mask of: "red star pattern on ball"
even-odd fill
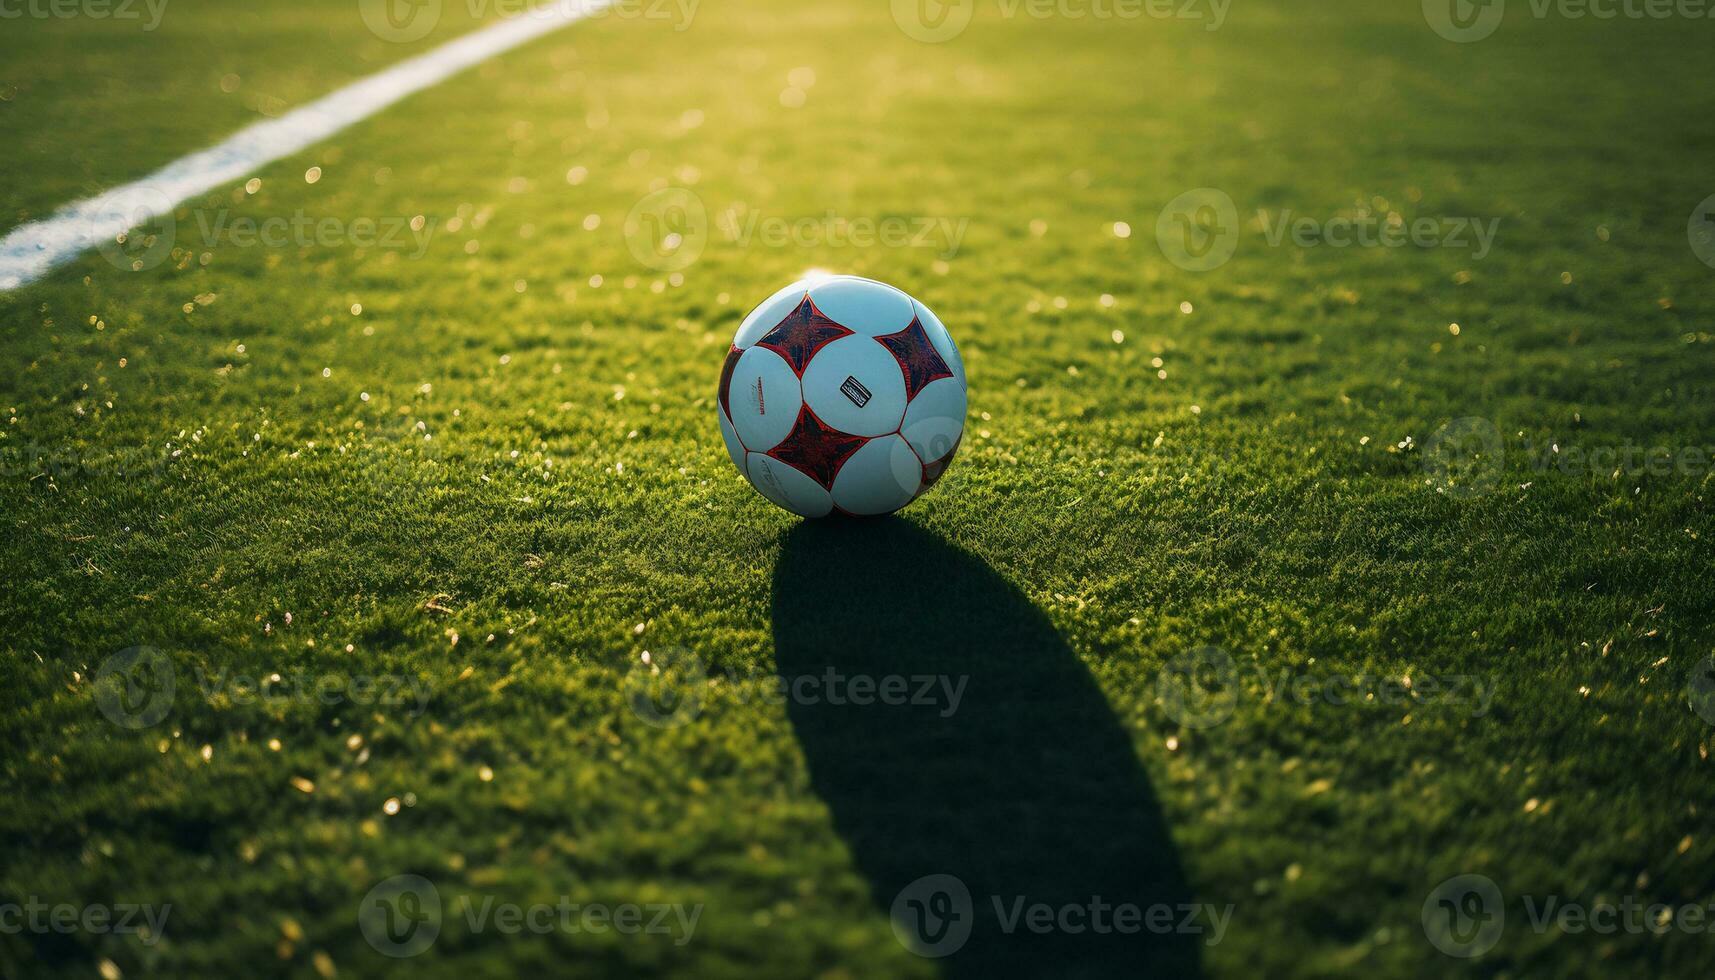
[[[769,348],[782,356],[796,373],[801,377],[810,359],[822,346],[854,332],[829,318],[818,309],[807,294],[800,304],[759,340],[757,346]]]
[[[874,338],[891,352],[900,365],[905,379],[907,401],[914,398],[921,389],[933,381],[954,376],[948,366],[935,349],[920,321],[915,317],[906,328],[896,333]]]
[[[957,451],[963,434],[960,439],[955,441],[951,449],[939,459],[922,464],[923,472],[923,480],[916,496],[920,496],[936,483],[946,470]]]
[[[719,402],[729,421],[731,421],[730,400],[730,388],[732,376],[743,353],[738,347],[731,347],[723,364],[719,383],[718,394]]]
[[[802,406],[791,433],[766,454],[789,465],[810,477],[830,492],[839,469],[851,455],[869,441],[867,437],[852,435],[829,428],[806,406]]]
[[[930,463],[922,464],[923,474],[918,495],[932,487],[944,472],[950,462],[949,458]]]

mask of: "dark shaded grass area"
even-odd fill
[[[976,558],[932,532],[893,518],[805,523],[787,534],[774,578],[773,620],[778,671],[790,691],[800,678],[838,678],[872,685],[903,677],[908,684],[884,706],[792,697],[788,711],[807,758],[812,784],[827,804],[878,904],[930,950],[955,949],[944,961],[947,977],[1197,976],[1199,937],[1181,932],[1153,933],[1134,918],[1130,930],[1114,929],[1113,906],[1170,907],[1176,927],[1192,894],[1148,775],[1089,672],[1030,601]],[[1081,928],[1106,922],[1107,932],[1032,928],[1018,916],[1019,901],[1055,907],[1107,902],[1100,919],[1073,919]],[[968,890],[936,907],[936,883],[920,879],[949,874]]]

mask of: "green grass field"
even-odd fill
[[[1708,976],[1715,918],[1715,517],[1715,274],[1688,240],[1687,221],[1715,188],[1709,20],[1540,16],[1516,1],[1493,37],[1462,45],[1436,35],[1418,3],[1235,1],[1221,24],[1175,17],[1040,17],[988,0],[958,38],[921,44],[877,1],[708,0],[689,21],[613,15],[580,23],[484,64],[389,109],[0,299],[7,369],[0,376],[0,739],[0,903],[171,906],[159,935],[0,925],[0,974],[11,976],[1057,976]],[[0,41],[1,232],[128,179],[504,14],[452,2],[434,33],[405,45],[375,38],[352,3],[171,2],[155,31],[90,18],[10,20]],[[972,387],[963,447],[943,483],[894,519],[803,522],[768,504],[733,470],[716,427],[715,384],[729,337],[750,306],[813,267],[897,283],[936,310],[960,343]],[[1215,933],[1005,932],[993,905],[1028,902],[1197,906],[1231,913]],[[930,874],[954,874],[972,893],[973,933],[951,957],[914,956],[889,923],[894,902]],[[444,907],[437,939],[410,960],[383,956],[359,923],[370,889],[400,874],[428,879]],[[1170,262],[1156,236],[1169,201],[1203,187],[1233,200],[1232,260],[1201,273]],[[500,929],[466,909],[561,904],[695,908],[693,929]],[[1505,930],[1473,958],[1447,956],[1430,933],[1443,881],[1470,873],[1497,885]],[[626,218],[655,192],[706,211],[697,261],[675,272],[640,261]],[[935,678],[941,701],[894,706],[778,696],[779,683],[831,673],[844,678]],[[142,718],[97,677],[136,656],[173,690]],[[1547,902],[1584,909],[1665,906],[1613,931],[1532,921]],[[1339,246],[1343,228],[1437,228],[1425,244]],[[911,242],[853,243],[853,227],[910,228]]]

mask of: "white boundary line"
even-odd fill
[[[46,218],[17,227],[0,240],[0,291],[28,284],[91,246],[114,242],[123,232],[170,211],[186,199],[252,173],[255,169],[312,145],[402,99],[500,53],[605,9],[613,0],[550,0],[529,12],[473,32],[351,84],[278,118],[252,124],[212,147],[181,158],[147,176],[97,196],[68,204]]]

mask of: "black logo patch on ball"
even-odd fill
[[[841,392],[845,394],[857,407],[863,408],[872,397],[872,393],[866,388],[853,376],[848,376],[840,387]]]

